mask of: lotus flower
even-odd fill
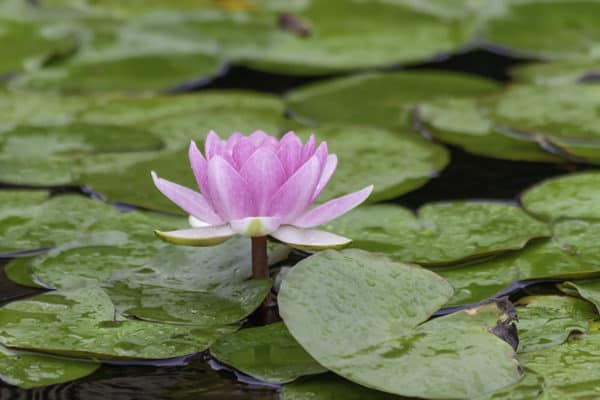
[[[246,137],[236,132],[225,142],[212,130],[206,138],[204,156],[192,140],[189,149],[189,159],[200,193],[158,177],[153,170],[152,175],[157,188],[190,216],[191,229],[167,232],[156,231],[157,235],[166,241],[174,243],[201,246],[218,244],[237,234],[249,237],[262,237],[268,235],[293,247],[306,249],[337,248],[348,244],[352,240],[325,231],[310,229],[342,215],[363,202],[372,193],[372,184],[361,190],[329,201],[313,208],[311,206],[329,182],[337,166],[336,154],[329,154],[326,142],[322,142],[317,148],[314,134],[304,143],[291,131],[279,140],[259,130]]]

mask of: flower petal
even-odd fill
[[[207,136],[205,140],[205,156],[208,161],[215,155],[221,155],[224,151],[225,147],[225,143],[221,139],[215,132],[211,130]]]
[[[274,238],[294,248],[306,250],[339,249],[344,247],[351,243],[351,239],[320,230],[302,229],[287,225],[281,227],[270,235]]]
[[[253,197],[257,215],[267,215],[270,199],[286,180],[287,176],[283,167],[279,159],[275,153],[269,149],[261,147],[257,149],[245,163],[240,171],[240,175],[244,178]]]
[[[257,150],[257,146],[252,143],[248,138],[243,137],[238,140],[236,144],[232,150],[232,158],[238,171],[240,170],[253,153]]]
[[[153,170],[151,174],[157,188],[168,198],[183,210],[199,219],[207,222],[211,224],[222,224],[223,222],[222,218],[217,214],[215,212],[205,198],[201,194],[190,189],[164,179],[158,177]]]
[[[242,219],[230,221],[231,228],[237,233],[244,236],[250,237],[265,236],[277,230],[280,225],[281,219],[277,217],[250,217]]]
[[[293,222],[292,225],[304,228],[308,228],[323,224],[332,220],[344,214],[357,206],[367,199],[373,189],[373,185],[370,185],[359,191],[351,193],[346,195],[329,201],[305,213]]]
[[[188,154],[189,159],[191,168],[198,186],[201,192],[206,198],[210,204],[210,197],[208,191],[208,184],[207,171],[208,167],[206,159],[202,155],[195,142],[192,140],[189,147]]]
[[[246,182],[234,168],[234,167],[218,155],[216,155],[208,161],[208,177],[211,200],[217,212],[227,221],[244,218],[250,216],[256,215],[253,199],[250,191]]]
[[[334,153],[327,156],[327,160],[325,165],[323,169],[318,183],[312,196],[312,201],[316,200],[328,183],[336,169],[337,165],[337,157]]]
[[[308,208],[311,203],[311,198],[319,178],[320,174],[320,164],[317,157],[313,156],[292,175],[278,190],[272,197],[270,202],[268,215],[281,217],[284,224],[294,220]]]
[[[188,217],[188,222],[192,227],[197,228],[212,226],[206,222],[199,219],[191,215],[189,216]]]
[[[315,135],[313,134],[312,133],[304,146],[302,150],[302,161],[306,161],[307,160],[314,155],[315,151],[316,143]]]
[[[156,229],[154,232],[162,241],[179,245],[196,246],[210,246],[222,243],[232,237],[236,233],[227,225],[221,225],[219,226],[211,226],[199,228],[185,229],[181,230],[164,232]]]
[[[294,134],[296,133],[290,131],[283,136],[278,149],[277,154],[288,176],[292,175],[304,160],[302,154],[303,149],[301,140]]]

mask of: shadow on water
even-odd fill
[[[39,389],[24,390],[0,383],[0,400],[150,400],[253,399],[269,400],[278,398],[277,389],[238,382],[234,374],[224,370],[216,371],[211,368],[204,353],[189,360],[189,365],[174,367],[120,366],[105,366],[91,376],[81,380]],[[421,188],[394,201],[413,209],[427,202],[457,199],[489,199],[514,201],[524,189],[543,179],[573,171],[575,166],[538,163],[502,161],[468,154],[457,148],[451,148],[452,162],[440,175]],[[280,94],[300,85],[320,80],[325,77],[296,77],[270,74],[240,67],[232,67],[224,74],[200,88],[194,86],[193,91],[220,89],[241,89]],[[508,69],[525,61],[506,57],[481,50],[475,50],[425,64],[409,66],[403,69],[431,69],[472,73],[505,82],[509,79]],[[10,282],[3,273],[0,279],[0,303],[35,294],[40,290],[23,287]],[[53,188],[52,193],[73,192],[90,195],[79,188]],[[8,261],[0,259],[0,269]],[[385,71],[402,69],[391,67]],[[17,188],[5,185],[0,188]]]

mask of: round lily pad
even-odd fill
[[[475,31],[477,25],[473,18],[443,18],[407,5],[390,2],[364,2],[353,0],[344,0],[334,3],[310,0],[305,8],[288,16],[280,25],[280,30],[275,33],[272,43],[264,52],[257,54],[250,65],[254,68],[274,72],[289,74],[318,74],[401,63],[415,62],[430,59],[439,54],[452,51],[464,45]]]
[[[431,265],[445,264],[462,260],[480,257],[508,250],[521,249],[530,239],[550,236],[550,231],[547,225],[532,218],[520,208],[515,206],[500,203],[472,202],[433,203],[420,208],[415,215],[406,208],[393,205],[374,205],[360,207],[326,225],[328,230],[353,239],[352,247],[384,253],[397,260]]]
[[[110,298],[101,290],[90,286],[76,290],[52,292],[36,296],[30,299],[10,303],[0,308],[0,342],[8,347],[81,358],[122,360],[171,358],[195,353],[206,349],[221,334],[235,331],[233,327],[204,328],[150,323],[152,322],[129,320],[114,321],[115,310]]]
[[[464,74],[435,72],[431,71],[408,71],[406,72],[380,73],[369,73],[317,82],[291,91],[286,95],[287,105],[294,117],[302,121],[309,121],[319,123],[332,123],[367,125],[392,129],[411,127],[411,116],[414,106],[422,102],[438,98],[467,98],[487,95],[497,92],[500,86],[493,81]]]
[[[535,0],[531,1],[510,1],[505,3],[506,7],[504,11],[489,19],[485,25],[484,38],[494,46],[499,46],[516,55],[546,59],[598,59],[600,55],[600,48],[597,44],[600,40],[600,28],[597,23],[596,17],[600,12],[600,5],[597,1]]]
[[[279,294],[280,312],[290,332],[308,353],[323,366],[348,379],[365,386],[400,395],[439,399],[474,397],[516,382],[521,377],[510,345],[488,331],[507,319],[494,303],[480,309],[461,312],[423,323],[435,310],[451,296],[452,290],[446,282],[430,272],[415,266],[394,262],[382,256],[358,250],[348,250],[343,252],[327,251],[309,257],[298,264],[284,277]]]
[[[375,128],[352,126],[322,126],[314,133],[318,141],[326,141],[330,152],[338,156],[338,166],[332,178],[318,200],[323,201],[349,193],[370,184],[374,185],[374,190],[367,200],[371,202],[391,199],[422,186],[449,163],[449,155],[446,149],[409,132],[402,134]]]
[[[210,349],[211,355],[221,362],[235,368],[243,373],[263,381],[278,384],[290,382],[301,376],[319,374],[328,371],[311,358],[289,333],[284,324],[280,322],[266,326],[241,330],[233,334],[224,336],[215,342]]]
[[[576,295],[590,302],[600,311],[600,280],[583,280],[585,281],[566,282],[558,286],[560,289],[569,294]]]
[[[474,303],[498,294],[502,292],[513,284],[538,279],[579,279],[598,276],[600,255],[597,244],[600,237],[600,223],[573,220],[556,223],[553,228],[554,234],[550,240],[545,240],[530,244],[522,250],[510,253],[476,263],[468,263],[464,265],[437,267],[434,271],[448,280],[455,290],[454,295],[447,305],[456,305]]]
[[[561,176],[547,180],[531,188],[522,195],[521,200],[524,207],[531,213],[546,220],[557,220],[563,218],[600,219],[600,172],[586,172]]]
[[[18,386],[24,389],[46,386],[70,381],[84,377],[96,371],[101,365],[97,363],[56,358],[45,355],[19,351],[0,346],[0,375],[2,380],[9,384]]]
[[[579,82],[583,83],[588,81],[593,82],[600,79],[600,67],[597,61],[561,61],[563,62],[540,63],[527,64],[513,68],[510,74],[517,80],[524,83],[531,83],[541,85],[559,85]]]
[[[597,315],[596,310],[592,304],[584,300],[566,296],[559,296],[547,295],[545,296],[531,296],[520,299],[517,303],[519,342],[519,353],[536,351],[562,344],[573,334],[582,334],[586,333],[592,320],[596,319]]]
[[[370,389],[346,380],[338,376],[331,374],[325,374],[284,385],[281,394],[281,400],[329,400],[334,399],[357,400],[396,400],[407,399],[405,397],[401,397],[391,394]]]

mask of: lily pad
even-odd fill
[[[514,134],[510,135],[495,126],[489,117],[486,108],[475,99],[456,99],[452,98],[428,101],[419,105],[417,117],[422,130],[444,142],[458,146],[470,153],[501,159],[546,162],[559,162],[564,160],[559,157],[544,150],[533,136],[524,134],[518,135]]]
[[[0,253],[11,253],[51,247],[77,238],[81,232],[93,224],[103,219],[113,217],[119,212],[105,203],[89,199],[79,195],[62,195],[43,200],[47,196],[47,192],[33,191],[0,191],[0,231],[3,238],[0,248]]]
[[[318,200],[323,201],[349,193],[372,183],[375,188],[367,201],[373,202],[391,199],[422,186],[446,166],[449,161],[449,154],[446,149],[409,132],[400,134],[386,130],[367,127],[349,126],[322,126],[315,135],[318,141],[326,141],[331,152],[338,156],[338,166],[333,177]]]
[[[596,280],[583,280],[585,281],[570,282],[566,282],[560,285],[560,289],[570,294],[576,295],[592,303],[600,313],[600,281]]]
[[[560,346],[554,347],[550,352],[547,349],[520,355],[520,359],[526,367],[535,371],[544,378],[545,384],[542,399],[555,400],[570,398],[577,399],[592,399],[597,396],[599,380],[596,372],[600,365],[600,355],[597,350],[600,345],[600,334],[596,322],[589,333],[581,338],[575,338]]]
[[[511,75],[517,80],[524,83],[530,83],[540,85],[559,85],[580,82],[595,81],[600,79],[600,67],[597,61],[561,61],[563,62],[541,63],[528,64],[511,69]]]
[[[101,365],[97,363],[63,359],[37,354],[13,350],[0,345],[0,375],[4,382],[26,389],[51,385],[70,381],[84,377],[96,371]]]
[[[317,363],[296,341],[290,334],[283,323],[275,323],[266,326],[241,330],[231,335],[224,336],[212,345],[210,349],[211,355],[221,362],[257,379],[271,383],[280,384],[293,381],[301,376],[324,373],[328,370]]]
[[[536,351],[559,345],[567,341],[572,334],[582,334],[586,333],[592,320],[596,319],[597,315],[595,308],[591,303],[574,297],[546,295],[547,296],[530,296],[519,300],[517,304],[517,310],[519,318],[518,326],[519,336],[519,353]]]
[[[295,118],[316,123],[333,123],[367,125],[384,128],[405,130],[411,126],[411,116],[414,106],[422,102],[438,98],[468,98],[493,94],[499,90],[498,84],[493,81],[464,74],[435,72],[431,71],[408,71],[410,72],[372,73],[332,79],[311,84],[289,92],[286,97],[288,107]]]
[[[539,279],[552,280],[579,279],[598,276],[600,269],[600,256],[597,244],[600,239],[600,223],[574,220],[556,223],[553,228],[554,236],[549,240],[545,240],[530,244],[524,249],[479,262],[455,266],[435,267],[434,271],[448,280],[454,289],[454,295],[447,305],[459,305],[477,302],[500,293],[515,283]]]
[[[402,63],[416,62],[431,59],[437,55],[449,52],[461,47],[469,40],[477,25],[473,18],[442,18],[406,5],[388,2],[362,2],[354,0],[343,0],[335,3],[312,1],[302,10],[290,15],[294,22],[284,25],[280,31],[276,32],[272,43],[263,53],[259,53],[250,65],[255,68],[272,72],[291,74],[319,74]],[[305,29],[294,29],[298,24]]]
[[[349,250],[342,252],[326,251],[310,257],[297,264],[284,278],[279,293],[280,312],[290,332],[308,353],[323,366],[350,380],[368,387],[400,395],[443,399],[472,397],[496,390],[519,380],[520,374],[512,347],[487,330],[510,322],[508,317],[493,304],[443,317],[423,323],[434,311],[450,298],[452,291],[448,284],[433,273],[412,265],[396,263],[382,256],[358,250]]]
[[[125,315],[143,320],[206,326],[218,326],[235,323],[244,318],[255,310],[265,298],[271,287],[271,280],[267,279],[262,280],[252,279],[250,249],[250,241],[246,238],[234,238],[220,245],[204,248],[173,246],[166,247],[157,256],[141,267],[116,272],[103,286],[113,300],[118,310]],[[287,257],[287,251],[281,252],[286,246],[271,247],[272,263]]]
[[[115,310],[111,300],[103,290],[92,287],[86,287],[77,290],[52,292],[36,296],[32,298],[7,304],[0,309],[0,342],[7,347],[81,358],[123,360],[146,359],[163,359],[192,354],[207,349],[219,335],[235,331],[234,327],[205,328],[172,325],[130,320],[114,321]]]
[[[567,218],[571,219],[576,218],[596,220],[600,218],[600,172],[586,172],[561,176],[547,180],[531,188],[522,195],[521,201],[525,209],[531,213],[546,220],[555,220]]]
[[[550,231],[547,225],[532,218],[519,207],[505,204],[488,202],[458,202],[434,203],[420,208],[415,215],[408,209],[393,205],[381,205],[363,206],[328,224],[326,228],[331,231],[353,239],[352,247],[384,253],[397,260],[430,265],[445,264],[462,260],[480,257],[508,250],[521,249],[530,239],[550,236]]]
[[[408,400],[408,398],[374,390],[368,388],[354,383],[332,374],[326,374],[291,383],[284,385],[281,394],[281,400],[333,400],[337,399],[352,400]]]
[[[154,236],[153,230],[159,227],[180,227],[186,224],[185,219],[170,216],[136,211],[132,211],[102,220],[90,226],[77,239],[60,245],[46,253],[32,258],[23,258],[12,260],[6,267],[7,276],[18,283],[28,285],[33,282],[35,286],[43,285],[48,288],[66,288],[94,284],[110,277],[113,272],[139,266],[147,262],[166,246]]]
[[[547,59],[600,59],[600,48],[597,44],[600,40],[600,28],[597,23],[596,17],[600,12],[600,4],[595,1],[536,0],[532,1],[512,1],[506,2],[506,10],[487,21],[483,38],[494,46],[499,46],[519,56]]]

